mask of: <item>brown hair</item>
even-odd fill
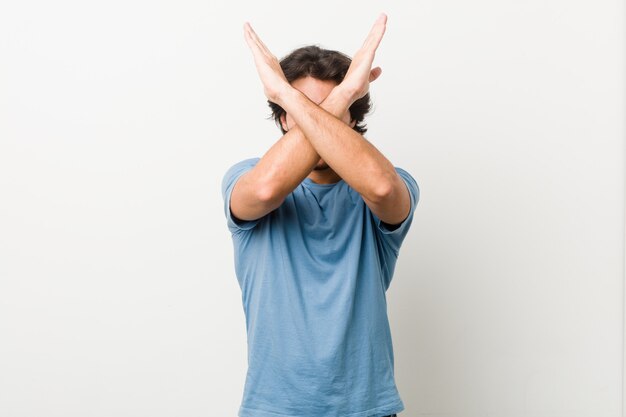
[[[350,57],[338,51],[324,49],[315,45],[311,45],[296,49],[280,60],[280,64],[287,80],[290,84],[297,79],[309,76],[323,81],[330,80],[335,81],[338,85],[343,80],[352,61]],[[368,92],[365,96],[355,101],[349,108],[351,120],[356,122],[353,129],[361,134],[365,133],[367,129],[363,121],[365,116],[371,108],[370,96]],[[279,104],[267,100],[272,112],[271,116],[283,133],[286,133],[280,122],[281,116],[287,113]]]

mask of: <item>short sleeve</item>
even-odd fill
[[[230,202],[232,191],[237,181],[241,176],[254,167],[261,158],[250,158],[237,163],[228,169],[223,178],[221,187],[224,204],[224,210],[227,221],[227,225],[231,233],[252,229],[258,223],[260,219],[248,221],[237,219],[233,216],[230,207]]]
[[[413,177],[406,171],[401,168],[395,167],[396,171],[403,180],[410,194],[410,210],[406,219],[401,223],[392,229],[387,226],[373,213],[372,214],[377,227],[377,231],[382,240],[397,258],[402,243],[411,225],[414,213],[419,200],[420,194],[419,186]]]

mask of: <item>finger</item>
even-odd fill
[[[374,24],[371,31],[370,46],[373,50],[377,49],[381,41],[386,29],[387,16],[383,13],[381,13],[377,20]]]
[[[260,59],[262,59],[265,55],[258,44],[251,35],[246,23],[244,26],[244,36],[245,40],[255,59],[255,62]]]
[[[248,29],[249,25],[247,22],[244,25],[244,38],[250,49],[254,50],[257,45],[255,41],[253,40]]]
[[[267,47],[261,40],[250,24],[246,21],[246,29],[250,37],[258,46],[260,50],[269,55],[271,55],[271,53]]]
[[[246,40],[254,58],[255,65],[259,71],[263,66],[262,62],[268,62],[268,60],[274,60],[276,59],[260,40],[248,22],[244,23],[244,29]]]
[[[362,47],[362,48],[375,50],[377,49],[384,34],[386,29],[387,16],[383,13],[381,13],[373,25]]]
[[[247,21],[244,25],[244,33],[246,37],[246,39],[251,47],[255,47],[257,49],[262,50],[261,44],[259,39],[255,32],[253,30],[251,26]]]
[[[248,46],[252,53],[254,60],[255,66],[259,69],[262,62],[267,61],[267,55],[261,48],[258,43],[251,34],[249,30],[249,24],[246,23],[244,26],[244,34],[245,40]]]

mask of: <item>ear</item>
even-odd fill
[[[351,122],[349,124],[351,128],[355,128],[354,127],[356,124],[356,120],[351,120]]]
[[[289,130],[287,125],[286,118],[286,113],[283,113],[280,117],[280,119],[281,125],[284,131],[288,131]]]

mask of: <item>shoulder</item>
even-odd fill
[[[258,223],[258,219],[251,221],[242,221],[235,218],[230,211],[230,200],[232,192],[236,183],[241,176],[255,165],[261,158],[249,158],[240,161],[229,167],[222,179],[221,189],[224,202],[224,210],[227,220],[228,227],[233,234],[246,230],[250,230]]]
[[[394,167],[396,171],[403,179],[412,181],[413,182],[417,184],[417,183],[414,177],[406,170],[400,167],[396,166]]]
[[[230,166],[226,171],[222,179],[222,188],[227,187],[232,181],[237,179],[241,175],[256,165],[256,164],[260,159],[259,157],[255,157],[242,160]]]
[[[413,200],[415,204],[419,200],[420,190],[419,186],[415,178],[406,170],[402,168],[398,167],[394,167],[399,176],[403,179],[411,195],[412,200]]]
[[[241,160],[232,165],[227,169],[226,174],[227,175],[230,173],[243,169],[250,168],[257,164],[260,159],[259,157],[251,157],[253,158],[249,158],[242,160]]]

